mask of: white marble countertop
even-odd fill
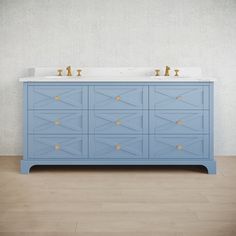
[[[22,82],[86,82],[137,82],[207,82],[214,81],[214,78],[210,77],[186,77],[164,76],[78,76],[31,76],[33,77],[28,77],[20,78],[19,81]]]
[[[93,67],[85,67],[81,68],[81,76],[66,76],[65,65],[60,68],[64,68],[63,73],[61,73],[65,76],[57,76],[57,68],[45,67],[41,67],[31,68],[29,71],[29,77],[20,78],[19,81],[24,82],[79,82],[83,83],[90,82],[205,82],[214,81],[214,78],[206,77],[202,76],[201,68],[197,67],[179,67],[179,76],[174,76],[175,74],[173,69],[174,67],[170,70],[170,76],[164,76],[165,68],[160,69],[160,76],[155,76],[155,68],[145,67],[118,67],[114,68],[104,67],[99,68]],[[77,75],[75,68],[79,67],[71,67],[71,71],[73,75]]]

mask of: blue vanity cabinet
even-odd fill
[[[194,82],[59,82],[24,82],[24,158],[21,162],[21,173],[29,173],[31,166],[38,165],[203,165],[208,169],[208,173],[215,174],[216,166],[213,156],[213,82]]]

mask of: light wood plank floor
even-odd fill
[[[83,236],[160,236],[201,236],[223,236],[236,236],[236,157],[217,157],[217,163],[218,171],[217,175],[208,175],[203,167],[99,167],[33,167],[29,175],[20,175],[19,170],[19,162],[21,157],[0,157],[0,235],[22,235],[37,236],[41,235],[52,236],[72,236],[76,235]]]

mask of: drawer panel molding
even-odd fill
[[[136,110],[117,110],[113,111],[109,110],[91,110],[89,114],[90,133],[103,134],[139,134],[148,133],[148,111]]]
[[[88,131],[88,111],[86,110],[62,111],[36,110],[32,110],[28,112],[29,116],[29,120],[28,123],[29,131],[27,131],[31,134],[86,134]]]
[[[154,86],[150,87],[150,109],[208,109],[209,107],[209,91],[207,86],[173,86],[169,85],[171,86]]]
[[[198,134],[209,133],[209,111],[205,110],[190,110],[184,110],[180,111],[172,110],[152,110],[151,109],[149,118],[150,130],[150,134]]]
[[[28,150],[29,158],[43,158],[55,160],[60,159],[81,158],[87,158],[88,156],[88,143],[87,136],[83,135],[78,135],[74,136],[70,135],[65,136],[57,135],[29,135],[29,145]]]
[[[149,149],[150,147],[150,158],[188,158],[207,158],[209,154],[209,136],[207,135],[200,135],[196,136],[186,135],[151,135],[150,138]]]
[[[87,109],[87,104],[88,96],[87,87],[85,86],[29,86],[28,92],[28,96],[31,98],[28,101],[29,105],[29,109]]]
[[[99,86],[92,86],[90,87],[89,96],[89,108],[92,109],[148,109],[148,87],[146,86],[101,86],[97,85]]]
[[[89,153],[89,158],[102,159],[123,159],[121,158],[127,159],[148,158],[148,136],[146,135],[90,135],[89,146],[90,146]]]

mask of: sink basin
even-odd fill
[[[57,80],[64,79],[79,79],[83,76],[44,76],[41,78],[52,79],[59,79]]]
[[[187,79],[191,77],[181,76],[152,76],[150,77],[154,80],[172,80]]]

